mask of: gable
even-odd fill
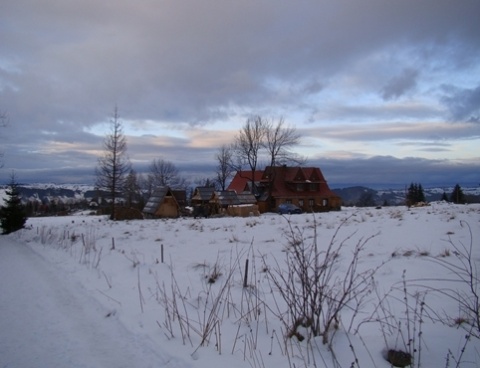
[[[283,167],[267,168],[271,174],[273,172],[273,182],[270,183],[271,187],[271,193],[272,197],[292,198],[313,197],[320,197],[324,198],[331,197],[338,197],[330,189],[327,184],[320,169],[316,167],[291,167],[281,166]]]
[[[169,187],[162,187],[156,189],[152,194],[148,200],[142,212],[152,215],[156,215],[162,205],[168,201],[172,205],[176,208],[178,208],[178,203],[173,193]]]
[[[311,182],[325,182],[325,180],[321,171],[319,168],[306,168],[305,171],[308,178]]]
[[[292,181],[297,182],[304,182],[306,181],[306,177],[304,172],[303,172],[302,168],[298,168],[295,170],[296,169],[292,169],[293,179]]]

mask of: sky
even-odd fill
[[[0,6],[0,111],[7,116],[6,126],[0,127],[0,151],[4,154],[0,182],[7,182],[13,171],[20,182],[93,183],[95,169],[115,106],[118,110],[127,140],[129,157],[136,172],[143,173],[154,159],[170,160],[186,178],[214,177],[216,153],[222,145],[230,143],[249,117],[257,115],[276,121],[282,117],[287,125],[296,129],[302,138],[293,151],[307,158],[306,166],[320,166],[330,186],[357,185],[401,186],[414,182],[430,185],[480,185],[480,2],[476,0],[401,0],[243,1],[83,0],[5,0]]]

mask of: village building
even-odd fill
[[[237,193],[237,197],[240,205],[256,205],[257,203],[257,201],[254,195],[249,192],[240,192],[242,193]]]
[[[268,167],[264,170],[256,170],[252,175],[252,171],[238,171],[226,191],[215,191],[214,187],[207,186],[195,188],[191,200],[194,217],[208,217],[218,215],[241,216],[252,216],[260,213],[277,211],[278,206],[283,203],[291,203],[301,208],[303,212],[321,212],[341,209],[341,198],[330,189],[320,169],[315,167],[297,167],[279,166],[277,167]],[[156,189],[145,206],[143,212],[146,218],[175,218],[184,214],[187,203],[185,191],[172,190],[168,186]]]
[[[256,198],[250,193],[244,193],[238,194],[234,191],[228,190],[223,191],[218,191],[214,192],[210,201],[210,207],[213,215],[223,215],[244,217],[260,215],[259,214]]]
[[[232,206],[239,205],[240,203],[236,193],[233,191],[222,191],[218,192],[214,192],[209,202],[210,202],[213,213],[220,214],[225,214],[227,211],[227,207]]]
[[[279,166],[277,167],[268,167],[264,170],[248,171],[238,171],[227,189],[240,193],[248,192],[255,195],[260,213],[271,211],[275,211],[278,206],[283,203],[291,203],[299,207],[305,212],[321,212],[341,209],[341,198],[332,191],[330,189],[320,169],[315,167],[297,167]]]
[[[183,191],[174,191],[167,187],[160,187],[153,192],[143,210],[143,212],[147,218],[176,218],[180,216],[182,212],[182,208],[181,208],[175,195],[186,198],[186,196],[181,193]]]
[[[205,186],[203,187],[196,187],[192,195],[191,202],[193,209],[193,213],[194,217],[208,217],[213,214],[214,214],[211,205],[210,201],[215,193],[215,188],[210,186]]]
[[[215,188],[210,186],[205,186],[207,187],[196,187],[192,195],[191,202],[192,206],[195,206],[208,205],[215,191]]]

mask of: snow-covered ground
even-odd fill
[[[472,335],[466,342],[469,315],[452,295],[458,291],[457,300],[475,302],[470,283],[479,294],[478,280],[463,282],[458,280],[469,264],[461,264],[458,251],[469,254],[474,268],[480,266],[480,205],[433,204],[422,208],[386,207],[381,209],[363,208],[346,208],[339,212],[282,216],[271,214],[248,218],[228,218],[157,220],[113,222],[104,217],[83,215],[29,219],[26,229],[0,238],[0,367],[260,367],[391,367],[384,357],[388,349],[413,351],[414,366],[433,367],[463,367],[480,367],[480,340]],[[358,280],[377,268],[367,294],[358,294],[343,308],[328,335],[331,345],[323,345],[321,337],[299,341],[296,337],[284,338],[293,324],[288,315],[288,307],[275,285],[287,271],[286,258],[295,243],[297,247],[313,245],[316,237],[321,262],[330,243],[335,250],[343,244],[334,258],[329,288],[332,292],[344,286],[355,247],[366,242],[358,257],[355,274]],[[246,258],[250,263],[244,288]],[[308,338],[305,326],[297,330]]]

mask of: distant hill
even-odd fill
[[[50,202],[53,200],[58,200],[70,203],[77,201],[90,200],[97,197],[99,195],[92,185],[70,184],[66,185],[48,184],[40,184],[31,184],[25,185],[19,184],[18,188],[22,197],[23,201],[35,200],[43,202]],[[5,197],[5,189],[8,187],[5,185],[0,187],[0,199]]]
[[[42,202],[61,201],[64,203],[71,203],[85,201],[90,201],[99,195],[92,185],[72,184],[39,184],[18,185],[24,201],[33,200],[38,200]],[[331,189],[342,198],[343,205],[348,206],[358,206],[362,205],[367,206],[403,205],[405,202],[406,189],[374,189],[362,186],[352,186],[350,187]],[[424,188],[424,192],[427,202],[436,201],[440,200],[444,191],[449,197],[453,190],[453,186],[448,188]],[[467,203],[480,203],[480,187],[467,187],[462,189],[467,199]],[[5,190],[8,186],[0,186],[0,200],[5,197]],[[103,193],[103,197],[108,197],[108,193]]]
[[[353,186],[344,188],[332,189],[335,193],[341,197],[343,205],[348,206],[368,206],[401,205],[405,203],[406,189],[385,189],[377,190],[361,186]],[[443,193],[445,192],[449,198],[453,190],[453,187],[447,188],[436,188],[424,188],[425,197],[427,202],[437,201],[441,200]],[[468,203],[480,203],[480,187],[474,188],[462,188]]]
[[[371,201],[370,205],[382,206],[386,205],[393,206],[405,204],[406,189],[383,189],[377,190],[360,186],[344,188],[334,189],[332,190],[341,197],[344,206],[357,206],[361,205],[370,199]],[[450,195],[453,191],[453,187],[449,188],[424,188],[423,191],[427,202],[440,201],[444,192],[450,197]],[[480,188],[462,188],[468,203],[480,203]]]

